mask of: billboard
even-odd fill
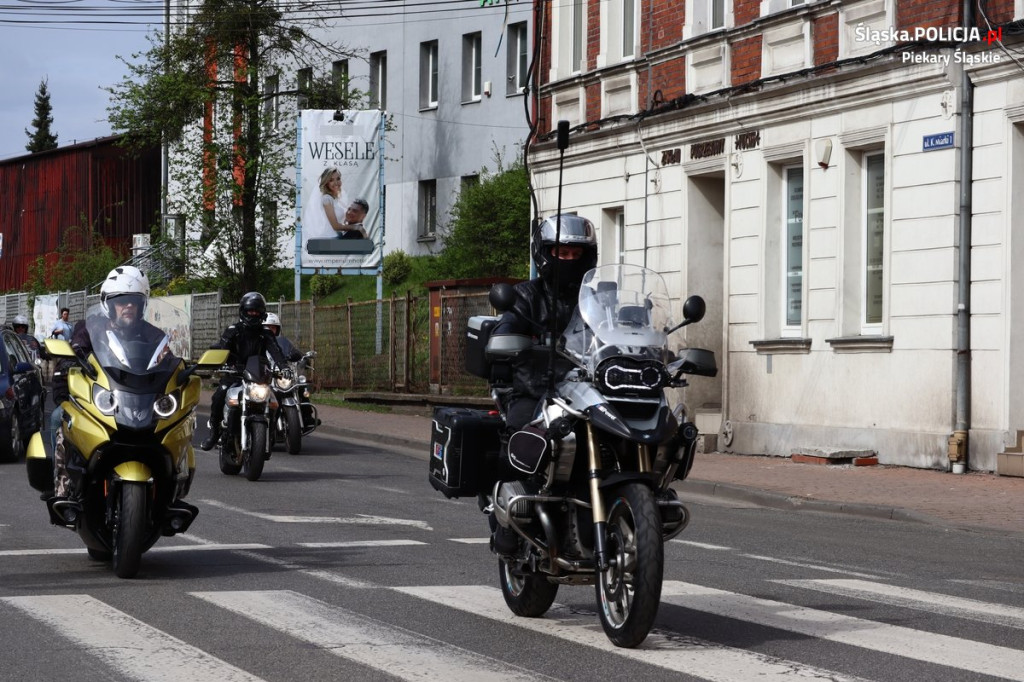
[[[300,112],[299,153],[299,195],[296,237],[298,268],[319,270],[323,269],[376,270],[382,258],[384,219],[382,197],[382,112],[375,110],[354,111],[304,110]]]

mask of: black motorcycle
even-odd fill
[[[270,430],[272,418],[278,409],[277,399],[271,387],[272,381],[286,375],[273,367],[265,357],[252,356],[247,361],[244,369],[240,372],[233,369],[221,369],[220,374],[234,377],[238,381],[227,390],[219,453],[219,463],[222,474],[235,475],[241,472],[249,481],[256,481],[261,477],[266,460],[271,456]]]
[[[271,439],[273,444],[283,441],[289,454],[297,454],[301,451],[302,437],[312,433],[320,423],[316,408],[310,401],[311,386],[305,373],[314,369],[310,361],[316,357],[316,352],[311,350],[306,353],[292,368],[291,376],[283,375],[274,378],[272,385],[277,400],[278,408],[274,413],[272,420]]]
[[[684,530],[691,516],[669,484],[686,477],[692,465],[698,433],[681,403],[671,406],[665,390],[687,386],[685,375],[716,376],[714,353],[701,349],[667,350],[669,333],[703,318],[706,304],[696,295],[684,301],[682,323],[673,323],[667,287],[659,273],[638,266],[609,264],[589,271],[583,280],[575,313],[556,347],[558,360],[572,367],[540,400],[533,422],[507,439],[503,422],[510,390],[510,361],[526,353],[551,353],[551,345],[536,348],[531,337],[490,334],[497,318],[480,316],[469,321],[467,369],[489,379],[500,417],[442,409],[436,410],[430,462],[430,482],[449,497],[480,494],[480,505],[512,539],[510,546],[491,548],[499,557],[499,581],[507,606],[518,616],[537,617],[549,610],[560,585],[594,585],[600,621],[607,636],[616,646],[635,647],[647,637],[659,607],[664,565],[663,543]],[[509,285],[495,285],[489,300],[498,311],[511,310],[515,295]],[[507,465],[497,456],[499,447],[508,449]]]

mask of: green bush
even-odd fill
[[[402,250],[396,250],[386,255],[383,259],[383,264],[382,275],[384,283],[393,287],[398,285],[408,278],[412,271],[413,266],[411,257]]]
[[[330,275],[316,274],[311,277],[310,282],[310,290],[314,299],[321,299],[341,288],[343,284],[343,278],[339,275]]]

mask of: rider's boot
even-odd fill
[[[221,435],[221,427],[219,421],[215,425],[211,424],[209,436],[200,444],[200,448],[204,451],[210,451],[219,442]]]

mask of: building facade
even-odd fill
[[[1019,32],[1024,4],[1018,0],[985,3],[970,17],[958,1],[850,0],[801,3],[788,0],[577,0],[543,7],[551,41],[542,42],[539,120],[542,135],[564,119],[573,127],[564,167],[563,207],[592,219],[600,227],[601,261],[642,263],[664,274],[679,302],[689,294],[704,295],[710,312],[703,323],[685,328],[684,343],[715,350],[721,372],[715,380],[695,380],[684,398],[703,430],[719,434],[718,448],[739,453],[783,455],[808,447],[875,451],[881,463],[944,469],[954,460],[978,470],[996,470],[997,456],[1024,426],[1024,316],[1021,288],[1024,223],[1019,189],[1024,181],[1024,53]],[[542,209],[555,207],[559,155],[550,139],[531,147],[530,160]]]

